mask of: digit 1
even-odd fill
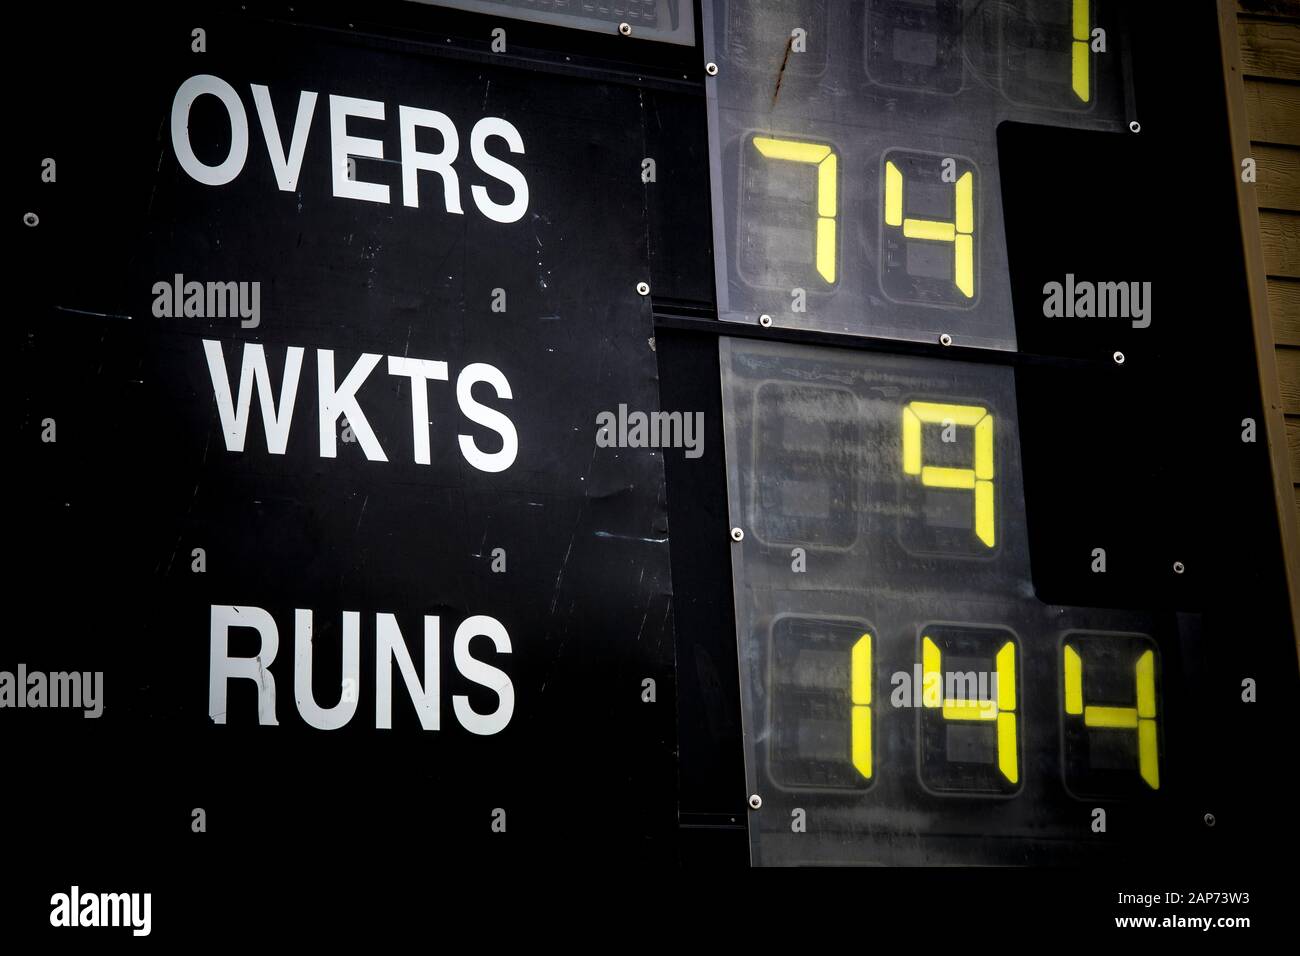
[[[851,755],[854,766],[864,778],[871,779],[873,772],[871,701],[872,669],[872,639],[870,633],[864,633],[854,645],[851,654]]]
[[[815,235],[815,262],[818,273],[830,284],[836,283],[837,235],[836,227],[837,207],[837,156],[831,145],[755,136],[751,142],[764,158],[814,165],[817,170],[817,219]]]
[[[1090,42],[1091,38],[1090,23],[1090,0],[1072,0],[1072,88],[1076,96],[1083,102],[1088,103],[1091,98],[1090,63]]]
[[[973,490],[974,499],[974,526],[977,537],[989,548],[995,547],[994,461],[993,418],[984,407],[914,401],[903,408],[902,439],[903,470],[905,474],[920,476],[923,485],[930,487]],[[925,465],[922,460],[922,424],[942,424],[950,421],[958,427],[974,427],[974,460],[972,468],[937,467]]]

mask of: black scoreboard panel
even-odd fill
[[[1105,864],[1113,875],[1285,849],[1296,669],[1263,440],[1242,442],[1243,419],[1263,426],[1237,237],[1212,6],[1084,0],[706,0],[702,3],[380,2],[366,6],[222,3],[66,19],[32,10],[22,25],[15,173],[15,435],[21,503],[12,521],[22,613],[0,648],[0,670],[103,672],[104,716],[33,709],[0,711],[6,760],[24,774],[13,844],[29,856],[55,845],[83,878],[234,873],[272,884],[286,868],[421,854],[444,863],[694,864]],[[702,451],[602,446],[595,420],[620,408],[704,413]],[[1128,317],[1048,316],[1047,285],[1151,282]],[[207,312],[207,283],[260,282],[258,318]]]
[[[617,858],[672,861],[676,835],[671,584],[661,453],[594,446],[596,415],[621,404],[653,411],[659,396],[649,301],[636,286],[653,275],[647,247],[646,117],[678,113],[674,92],[573,71],[537,73],[504,56],[484,60],[421,37],[392,38],[240,13],[234,6],[143,14],[130,30],[106,15],[72,29],[34,15],[24,34],[58,74],[23,107],[22,202],[41,222],[22,231],[15,390],[21,411],[15,585],[29,611],[5,641],[0,670],[103,672],[104,716],[5,709],[6,758],[43,783],[16,796],[26,840],[57,843],[92,780],[96,799],[67,847],[87,878],[200,852],[217,872],[254,842],[271,858],[353,857],[413,845],[440,859]],[[259,282],[257,317],[207,314],[187,285]],[[442,152],[458,137],[453,180],[401,161]],[[218,173],[238,124],[248,151],[228,182]],[[205,811],[209,843],[189,844],[194,809]],[[199,89],[187,117],[174,118],[186,84]],[[57,159],[57,182],[39,181],[43,157]],[[205,28],[206,53],[192,52],[194,23]],[[57,424],[57,441],[40,441],[46,419]],[[665,169],[684,161],[661,145]],[[134,57],[149,70],[116,70]]]
[[[737,638],[752,861],[762,864],[1032,864],[1205,862],[1232,840],[1291,839],[1269,824],[1286,802],[1271,782],[1270,722],[1285,723],[1297,676],[1266,454],[1243,430],[1263,420],[1238,235],[1213,7],[1075,2],[937,3],[706,3],[706,58],[717,65],[709,102],[719,319],[749,326],[721,338],[720,361]],[[1283,695],[1270,706],[1247,700],[1260,673]]]
[[[774,0],[705,5],[706,55],[719,71],[710,86],[718,313],[723,320],[753,323],[766,314],[778,326],[936,342],[943,334],[960,344],[1005,349],[1015,348],[995,130],[1002,120],[1020,119],[1091,129],[1124,129],[1130,118],[1121,5],[1098,0],[1037,0],[1025,3],[986,3],[981,0]]]
[[[624,35],[687,46],[695,44],[694,8],[690,0],[414,0],[422,3],[585,30]]]

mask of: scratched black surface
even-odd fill
[[[653,356],[640,350],[650,325],[630,287],[648,239],[656,297],[711,299],[698,116],[620,85],[568,79],[557,33],[549,67],[523,77],[495,57],[489,92],[480,19],[437,16],[475,30],[478,59],[435,56],[414,22],[433,13],[417,4],[377,2],[332,18],[336,32],[214,17],[198,3],[182,18],[58,9],[14,11],[9,75],[17,137],[5,155],[14,313],[5,333],[10,346],[11,607],[0,666],[107,671],[107,716],[94,722],[66,713],[5,712],[1,803],[15,880],[32,898],[22,918],[42,922],[48,893],[72,882],[155,890],[158,920],[175,919],[203,881],[215,894],[188,905],[206,915],[230,899],[240,928],[268,891],[316,891],[327,874],[345,874],[334,893],[394,885],[408,858],[442,863],[512,859],[660,858],[675,784],[666,572],[627,597],[627,562],[664,567],[660,547],[591,536],[593,530],[663,536],[661,505],[648,494],[590,494],[573,476],[622,489],[633,465],[601,454],[570,464],[558,420],[582,425],[610,401],[653,402]],[[469,202],[472,167],[462,164],[463,223],[433,205],[431,176],[421,177],[427,208],[379,207],[328,196],[325,99],[319,102],[303,170],[304,209],[275,189],[246,85],[268,83],[284,130],[300,89],[383,100],[387,121],[353,125],[395,152],[398,104],[448,111],[466,144],[470,123],[485,112],[508,116],[525,133],[534,211],[546,201],[552,223],[494,233]],[[413,357],[498,363],[516,391],[508,411],[521,433],[521,460],[499,483],[476,474],[468,487],[451,440],[463,424],[447,391],[430,390],[434,467],[411,464],[409,396],[378,370],[360,396],[391,462],[365,463],[354,445],[330,462],[315,454],[315,347],[334,348],[342,370],[363,350],[402,355]],[[683,718],[681,737],[694,739],[691,782],[683,759],[682,805],[709,826],[743,824],[729,607],[727,550],[678,548],[678,533],[702,515],[694,543],[726,525],[720,442],[711,416],[705,463],[681,462],[678,475],[697,492],[673,499],[674,564],[692,582],[696,633],[685,637],[684,673],[703,688]],[[224,453],[198,344],[200,337],[266,342],[274,369],[291,343],[308,349],[288,457],[272,459],[255,424],[243,456]],[[267,606],[281,629],[279,728],[253,727],[252,698],[235,685],[229,726],[207,723],[207,607],[216,601]],[[211,190],[184,179],[167,147],[166,113],[178,82],[201,71],[235,83],[252,120],[249,163],[236,184]],[[450,714],[450,694],[470,692],[450,666],[450,634],[470,610],[502,617],[516,646],[508,667],[520,697],[511,730],[499,739],[469,739]],[[419,615],[443,614],[443,731],[420,732],[397,680],[394,731],[373,730],[373,614],[395,612],[419,663]],[[342,609],[363,611],[361,702],[352,724],[332,734],[307,730],[292,707],[293,607],[317,612],[317,697],[330,703]],[[262,329],[150,321],[148,285],[175,272],[212,277],[265,279]],[[1289,694],[1284,686],[1267,705],[1189,745],[1220,761],[1250,741],[1238,764],[1267,767]],[[1203,664],[1223,693],[1232,693],[1241,667],[1269,639],[1268,665],[1294,666],[1283,634],[1230,626],[1231,634]],[[718,392],[716,347],[685,359],[661,342],[660,362],[680,388],[672,408]],[[673,209],[642,204],[655,193],[612,176],[609,165],[656,153]],[[1247,868],[1258,855],[1235,850],[1258,790],[1241,790],[1208,838]],[[528,323],[496,336],[483,289],[508,287],[512,314],[571,316],[548,335]],[[495,588],[483,550],[509,534],[509,588]],[[1136,869],[1079,877],[1094,904]],[[727,846],[699,855],[711,865],[746,858],[727,828]],[[412,45],[383,41],[374,21],[401,20]],[[509,809],[508,838],[489,835],[485,807]],[[362,177],[399,186],[395,167],[361,161]],[[642,675],[661,675],[658,709],[639,703]],[[539,346],[559,356],[538,375],[519,367]],[[211,840],[194,842],[189,811],[206,807]],[[40,183],[36,172],[44,155],[58,156],[58,187]],[[208,575],[188,574],[189,547],[208,547]],[[537,289],[537,256],[569,285]],[[398,267],[394,255],[449,265],[449,272]],[[209,53],[189,53],[191,27],[209,30]],[[605,365],[594,364],[606,323],[616,323]],[[39,443],[42,418],[58,419],[58,444]],[[637,652],[609,653],[643,621]],[[962,891],[1003,892],[980,871]],[[698,68],[699,51],[672,51],[675,66]],[[1019,887],[1058,893],[1062,874]],[[1273,559],[1252,556],[1238,567],[1242,580]],[[656,460],[639,460],[638,476],[659,480]],[[288,20],[288,4],[247,4]],[[42,216],[36,230],[18,224],[29,208]],[[1232,791],[1227,771],[1214,770],[1220,795]],[[874,899],[905,881],[891,871]],[[361,858],[352,870],[311,868]],[[1147,888],[1192,882],[1186,872]],[[700,632],[717,666],[704,667]]]
[[[58,19],[33,13],[22,29],[31,68],[49,80],[24,101],[16,208],[39,210],[41,226],[17,233],[21,310],[10,333],[19,373],[11,426],[18,496],[9,545],[22,559],[11,582],[27,608],[5,638],[0,666],[105,671],[105,715],[6,711],[6,745],[29,785],[9,795],[34,845],[59,844],[88,874],[185,854],[342,857],[397,848],[448,859],[540,858],[561,848],[572,858],[669,854],[675,815],[672,619],[662,456],[647,450],[596,449],[594,419],[600,409],[657,407],[657,376],[649,304],[634,288],[647,274],[642,108],[636,87],[459,59],[430,45],[210,13],[205,54],[190,52],[191,17]],[[359,159],[357,178],[391,185],[390,206],[331,196],[328,94],[383,101],[386,121],[351,120],[350,133],[382,138],[386,157],[399,156],[398,105],[445,111],[459,129],[462,217],[445,213],[438,177],[421,174],[421,208],[402,206],[400,166]],[[452,381],[429,383],[431,466],[413,462],[409,381],[374,370],[358,397],[389,462],[367,461],[357,444],[340,444],[336,460],[319,457],[315,349],[334,349],[339,380],[363,352],[448,361]],[[233,378],[243,343],[263,343],[277,388],[289,345],[307,349],[286,455],[268,455],[256,403],[244,452],[226,451],[201,339],[219,340]],[[249,158],[234,183],[205,187],[179,169],[167,126],[172,97],[181,81],[202,72],[233,84],[249,116]],[[209,607],[217,603],[265,607],[279,626],[277,726],[258,726],[252,682],[231,681],[227,725],[208,720]],[[441,730],[423,731],[396,671],[392,730],[375,729],[375,613],[395,614],[419,670],[422,615],[441,616]],[[510,726],[494,737],[471,736],[454,718],[451,695],[466,693],[479,712],[494,709],[495,696],[460,677],[451,659],[454,629],[468,614],[490,614],[507,627],[514,652],[494,655],[481,637],[474,653],[508,672],[517,697]],[[355,717],[336,732],[308,728],[294,706],[293,609],[315,612],[315,697],[325,707],[339,699],[342,611],[361,611],[361,673]],[[531,187],[528,214],[510,226],[488,221],[472,203],[470,184],[494,185],[469,161],[469,129],[483,115],[503,116],[520,130],[527,154],[513,157]],[[509,415],[520,437],[516,463],[499,475],[469,468],[456,447],[460,431],[492,451],[500,439],[460,416],[454,377],[475,361],[496,365],[514,390],[509,401],[480,386],[477,398]],[[154,319],[151,285],[179,272],[192,279],[261,281],[261,327],[243,330],[236,319]],[[319,92],[297,191],[277,190],[248,84],[267,84],[286,140],[301,89]],[[230,132],[209,96],[192,113],[194,148],[209,163],[221,157]],[[189,831],[194,807],[207,810],[206,844]],[[38,182],[42,157],[57,157],[57,184]],[[251,632],[231,640],[231,655],[255,653]],[[490,572],[492,548],[506,549],[507,573]],[[207,573],[191,572],[191,549],[206,549]],[[493,809],[506,809],[507,833],[490,832]],[[657,680],[657,703],[642,703],[642,679]],[[43,419],[57,421],[57,443],[40,442]],[[507,313],[490,311],[495,288],[506,290]]]

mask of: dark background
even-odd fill
[[[49,893],[69,887],[154,889],[156,924],[211,911],[211,899],[252,900],[311,886],[301,875],[344,872],[349,886],[407,871],[406,857],[604,872],[591,861],[745,865],[747,847],[713,287],[701,52],[507,22],[509,62],[487,52],[489,18],[389,2],[346,12],[341,5],[192,5],[177,19],[148,10],[25,9],[11,28],[8,70],[15,106],[9,201],[14,299],[11,439],[18,448],[10,572],[16,608],[0,668],[105,670],[105,718],[55,711],[5,711],[5,838],[30,875],[21,892],[42,925]],[[1157,854],[1133,845],[1103,875],[1016,882],[1018,895],[1074,886],[1081,906],[1105,913],[1113,891],[1222,880],[1224,890],[1250,884],[1263,849],[1294,840],[1286,819],[1296,678],[1264,444],[1242,445],[1239,420],[1259,415],[1211,3],[1172,19],[1145,3],[1133,17],[1141,143],[1107,133],[1003,128],[1000,139],[1012,288],[1022,356],[978,356],[1016,366],[1034,584],[1044,602],[1155,609],[1188,635],[1186,699],[1207,700],[1191,752],[1218,823],[1187,869],[1157,877],[1182,822]],[[224,452],[197,333],[54,310],[54,306],[147,317],[152,282],[170,277],[247,279],[268,255],[279,281],[263,285],[261,330],[228,322],[215,337],[266,341],[273,375],[287,344],[307,347],[289,457],[273,460],[254,425],[242,456]],[[449,111],[461,132],[463,232],[447,234],[433,177],[421,176],[422,208],[377,207],[328,195],[328,93],[384,100],[384,143],[396,156],[397,104]],[[379,367],[360,397],[391,461],[369,464],[348,444],[334,461],[316,456],[313,348],[334,347],[340,377],[363,350],[400,355],[416,308],[462,317],[411,341],[410,356],[449,361],[453,382],[430,388],[434,451],[450,464],[435,488],[409,459],[410,400]],[[207,609],[212,602],[266,606],[280,626],[278,729],[207,723]],[[605,492],[636,483],[641,495],[586,499],[571,485],[565,430],[620,402],[706,412],[705,457],[648,457],[602,461]],[[250,119],[249,161],[235,184],[202,188],[175,167],[165,122],[176,86],[197,71],[219,74],[239,90]],[[504,662],[519,695],[508,738],[471,740],[451,715],[451,635],[465,613],[491,613],[506,622],[516,652]],[[458,368],[474,360],[502,366],[516,394],[504,407],[521,433],[521,456],[502,485],[478,475],[455,497],[459,453],[438,441],[462,427],[450,391]],[[420,614],[443,614],[443,730],[420,732],[396,676],[393,732],[373,729],[373,613],[395,612],[419,666]],[[1126,275],[1138,261],[1156,269],[1156,323],[1147,331],[1036,333],[1044,276]],[[363,611],[361,700],[351,725],[328,735],[305,727],[292,704],[292,608],[316,610],[318,698],[326,705],[340,611]],[[468,130],[481,114],[514,121],[545,170],[529,167],[530,214],[503,244],[469,200]],[[284,136],[300,89],[320,92],[302,175],[319,272],[287,254],[290,237],[246,84],[269,83]],[[367,219],[365,243],[424,257],[451,250],[452,279],[423,278],[341,240],[353,218]],[[512,315],[583,314],[586,326],[555,335],[545,323],[494,331],[484,289],[508,286]],[[555,438],[532,475],[555,495],[544,519],[528,519],[527,488],[507,486],[542,433]],[[506,595],[474,554],[485,530],[516,535]],[[655,548],[588,542],[611,523],[671,536],[671,580]],[[1195,225],[1160,232],[1200,242],[1157,242],[1112,210],[1133,206]],[[533,253],[538,236],[565,237],[551,268],[571,281],[540,291]],[[1080,573],[1079,546],[1104,535],[1112,570],[1103,583]],[[612,650],[630,606],[653,612],[635,651]],[[570,559],[557,615],[548,613],[562,536],[589,544]],[[589,389],[565,388],[563,370],[586,375],[605,347],[608,359]],[[493,843],[487,812],[507,806],[510,844]],[[939,355],[938,348],[833,340],[836,345]],[[1241,674],[1260,678],[1260,704],[1238,705]],[[480,107],[485,70],[509,111]],[[630,287],[649,271],[655,323]],[[641,155],[657,157],[659,184],[634,180]],[[677,900],[723,899],[726,889],[688,885]],[[209,574],[188,574],[191,546],[208,547]],[[1071,228],[1043,234],[1057,194]],[[659,676],[659,703],[640,704],[640,677]],[[494,277],[510,261],[527,262],[523,285]],[[1165,418],[1132,409],[1164,408],[1175,394],[1191,409]],[[209,54],[189,53],[191,26],[208,29]],[[526,722],[524,688],[552,682]],[[57,187],[38,180],[45,155],[59,159]],[[189,832],[192,807],[207,807],[209,833]],[[59,443],[40,444],[40,420],[58,419]],[[398,186],[397,177],[360,162],[361,177]],[[1085,173],[1082,202],[1054,188]],[[555,345],[559,374],[530,360]],[[530,233],[532,213],[550,209],[557,219]],[[1169,577],[1170,554],[1188,563],[1184,579]],[[891,891],[906,904],[934,887]],[[954,891],[978,898],[980,884],[964,878]],[[19,224],[28,209],[41,212],[37,230]],[[232,683],[231,709],[253,707]],[[600,165],[627,158],[632,175]]]

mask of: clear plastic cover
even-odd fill
[[[1090,0],[864,0],[705,0],[705,54],[719,69],[708,82],[718,299],[721,319],[751,323],[768,314],[775,325],[930,342],[947,333],[954,343],[1012,350],[1016,348],[1003,225],[996,131],[1002,120],[1117,130],[1127,124],[1121,24],[1111,4]]]
[[[721,362],[731,524],[745,532],[732,553],[748,787],[763,802],[749,818],[754,863],[1050,863],[1088,837],[1079,800],[1096,796],[1133,801],[1128,820],[1161,813],[1164,717],[1160,646],[1177,645],[1162,615],[1048,605],[1035,598],[1031,580],[1017,420],[1015,371],[1008,367],[723,337]]]

